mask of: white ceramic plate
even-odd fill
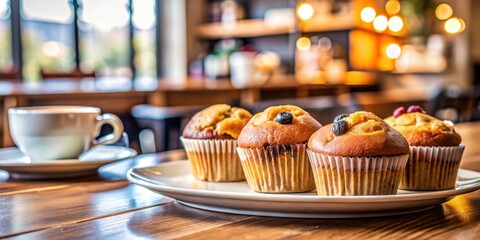
[[[203,182],[194,179],[188,161],[176,161],[145,168],[130,169],[127,174],[128,179],[132,182],[147,188],[153,191],[175,199],[185,205],[197,208],[214,211],[238,214],[281,217],[310,218],[349,218],[382,216],[402,214],[416,212],[428,209],[445,202],[458,195],[474,191],[480,188],[480,172],[459,169],[459,178],[463,181],[457,181],[457,187],[451,190],[415,192],[399,190],[398,195],[358,196],[335,196],[323,197],[317,196],[315,192],[292,194],[264,194],[251,191],[246,182],[220,183]]]
[[[6,148],[0,149],[0,169],[9,172],[10,176],[19,179],[48,179],[74,177],[88,175],[96,172],[98,168],[107,164],[128,158],[136,156],[137,154],[135,150],[126,147],[101,145],[94,148],[82,154],[78,159],[37,161],[33,162],[18,149],[16,148]]]

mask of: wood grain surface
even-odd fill
[[[296,219],[246,216],[212,212],[186,207],[173,200],[125,181],[125,172],[132,167],[150,166],[160,162],[184,159],[183,151],[155,155],[144,155],[107,166],[101,169],[98,175],[70,180],[42,181],[21,181],[8,178],[4,172],[0,173],[0,237],[9,237],[20,239],[96,239],[100,238],[127,239],[141,238],[146,239],[293,239],[480,239],[480,191],[459,196],[444,204],[423,212],[398,216],[355,219]],[[480,123],[464,123],[457,126],[466,147],[461,167],[480,171]]]

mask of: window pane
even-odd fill
[[[10,0],[0,0],[0,71],[6,71],[11,70],[13,66],[12,62],[11,47],[11,39],[10,16]]]
[[[43,69],[49,71],[71,71],[74,67],[74,43],[72,19],[73,19],[73,11],[69,0],[23,0],[21,13],[22,21],[22,34],[24,65],[24,79],[29,80],[40,79],[40,70]]]
[[[155,0],[133,0],[133,4],[132,8],[133,12],[132,20],[134,28],[134,37],[133,41],[135,52],[134,63],[137,76],[147,76],[152,77],[156,76],[156,68],[155,45],[155,26],[156,22],[155,17]]]
[[[128,25],[130,15],[128,9],[128,0],[80,0],[79,24],[80,36],[81,66],[83,71],[95,71],[102,75],[131,75],[131,71],[129,67],[129,29]]]

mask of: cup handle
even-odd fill
[[[124,127],[122,122],[117,116],[113,114],[106,113],[101,115],[97,116],[96,120],[98,121],[97,126],[98,131],[99,133],[101,127],[105,124],[110,124],[113,128],[113,132],[104,136],[101,137],[97,140],[93,140],[93,147],[96,146],[104,144],[111,144],[117,142],[121,137],[124,130]]]

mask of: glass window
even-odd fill
[[[82,0],[78,2],[80,6],[79,13],[79,25],[81,61],[81,69],[86,72],[95,71],[100,75],[116,75],[131,76],[132,73],[129,67],[129,22],[130,14],[128,10],[128,0]]]
[[[156,76],[155,37],[155,27],[156,23],[155,16],[155,0],[132,0],[132,21],[134,29],[134,34],[133,43],[135,51],[134,63],[136,70],[136,75],[142,77],[146,76],[148,77],[152,77]]]
[[[69,0],[23,0],[21,9],[22,27],[22,36],[24,65],[23,73],[26,80],[40,79],[40,70],[53,71],[70,71],[75,67],[74,58],[74,38],[72,21],[73,19],[73,13],[72,6]]]
[[[10,14],[10,0],[0,0],[0,71],[7,71],[11,70],[13,66],[12,61],[11,41]]]

